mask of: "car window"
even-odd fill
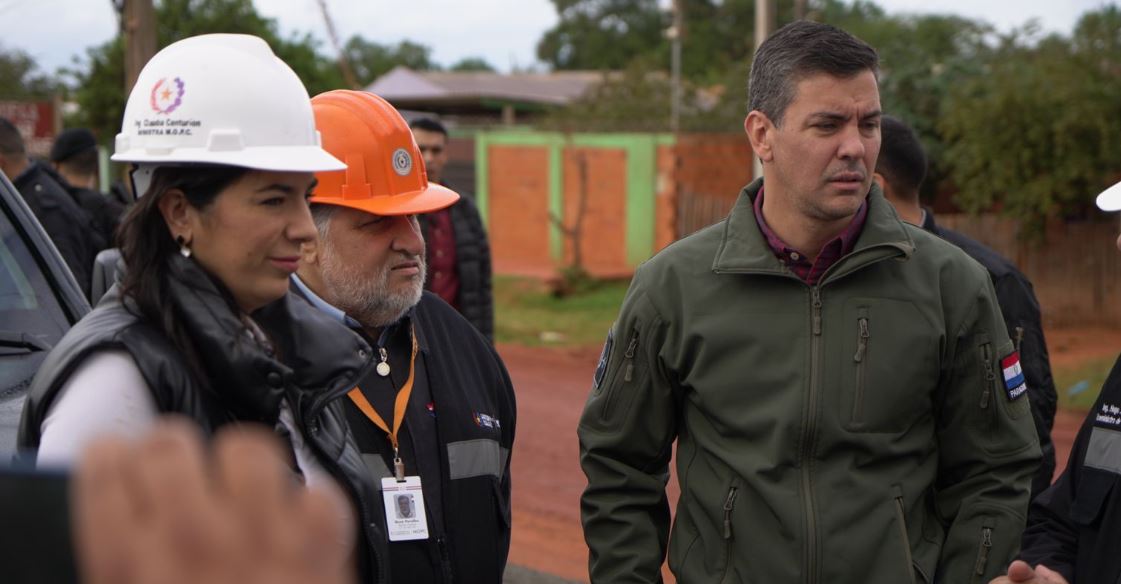
[[[69,327],[65,314],[34,255],[13,224],[10,214],[6,211],[0,214],[0,401],[25,390],[48,349],[58,342]]]

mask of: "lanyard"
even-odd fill
[[[412,352],[408,377],[404,385],[397,393],[395,400],[392,430],[372,406],[358,387],[352,388],[347,395],[369,420],[386,433],[393,447],[394,457],[395,476],[398,481],[404,481],[404,465],[399,455],[398,434],[401,426],[404,422],[405,412],[414,384],[415,362],[418,346],[414,330],[410,330],[412,345]]]

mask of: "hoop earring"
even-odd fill
[[[185,258],[190,258],[192,254],[191,250],[183,235],[176,236],[176,242],[179,246],[179,253]]]

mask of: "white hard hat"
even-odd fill
[[[1096,199],[1096,204],[1101,210],[1110,212],[1121,210],[1121,181],[1108,188],[1098,195]]]
[[[266,41],[251,35],[209,34],[183,39],[159,51],[143,68],[127,102],[121,131],[116,138],[114,161],[137,163],[143,167],[192,163],[209,163],[275,171],[312,172],[344,169],[346,165],[322,149],[308,94],[294,71],[274,55]]]

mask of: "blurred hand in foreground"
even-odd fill
[[[1060,574],[1042,565],[1033,568],[1025,562],[1016,559],[1010,566],[1007,575],[999,577],[991,581],[990,584],[1069,584],[1067,580]]]
[[[348,584],[353,581],[353,570],[338,540],[354,527],[343,525],[336,510],[342,493],[301,487],[286,464],[277,438],[265,429],[241,427],[220,431],[207,453],[196,427],[183,420],[166,420],[140,442],[106,439],[93,443],[77,466],[71,493],[76,554],[82,581],[91,584],[237,584]]]

